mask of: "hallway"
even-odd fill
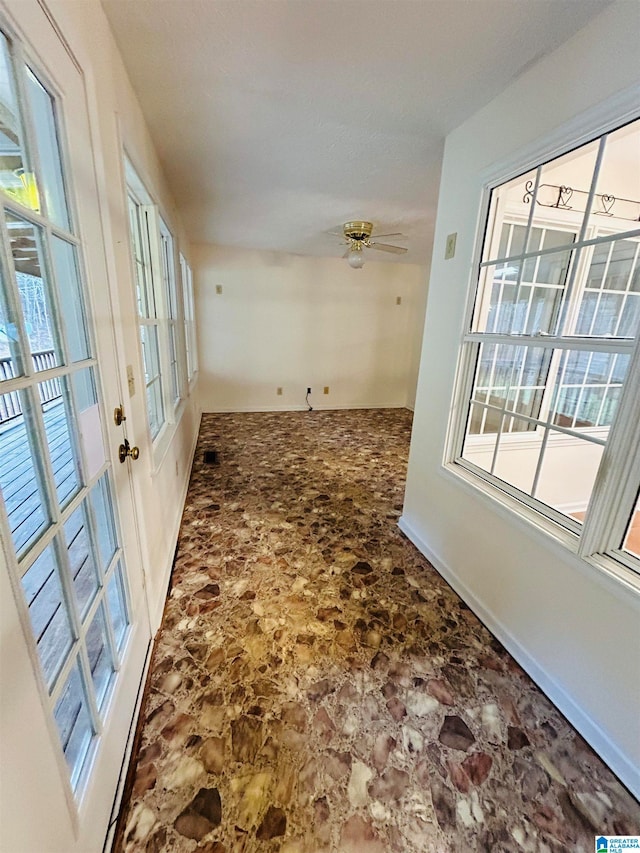
[[[407,409],[337,411],[204,415],[181,530],[171,589],[154,654],[131,798],[123,808],[117,850],[126,853],[241,853],[321,853],[465,853],[469,851],[560,853],[593,850],[594,834],[640,833],[640,806],[395,525],[402,508],[411,423]],[[216,449],[218,464],[204,464],[203,452]]]

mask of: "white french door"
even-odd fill
[[[35,0],[13,0],[0,8],[0,468],[2,555],[0,574],[1,651],[0,849],[17,853],[88,853],[102,850],[149,643],[150,633],[130,482],[130,462],[118,463],[117,448],[125,439],[126,422],[117,426],[110,412],[121,402],[122,367],[118,362],[98,189],[83,72],[42,5]]]

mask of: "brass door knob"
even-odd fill
[[[125,439],[123,444],[119,446],[118,454],[120,463],[124,463],[128,456],[134,461],[139,458],[139,449],[137,446],[131,447],[127,439]]]

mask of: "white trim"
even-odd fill
[[[258,406],[223,407],[209,408],[205,408],[202,414],[247,413],[301,411],[309,411],[308,406],[302,405]],[[318,411],[346,410],[387,409],[401,409],[410,408],[405,404],[374,403],[366,404],[351,404],[323,405],[315,405],[311,400],[313,412]]]
[[[160,588],[162,594],[157,602],[149,602],[149,608],[152,636],[159,629],[169,588],[170,579],[182,520],[182,510],[177,515],[169,542],[173,544],[168,549],[168,562],[162,570]],[[189,484],[191,471],[194,463],[196,449],[200,431],[202,412],[200,412],[197,428],[194,430],[191,448],[188,459],[188,463],[185,467],[185,476],[176,506],[184,507]]]
[[[398,527],[415,546],[429,561],[443,578],[473,611],[487,628],[502,644],[545,694],[578,731],[619,778],[636,796],[640,798],[640,768],[636,767],[601,728],[580,706],[558,681],[548,673],[545,669],[454,572],[431,548],[403,515],[398,522]]]
[[[122,759],[121,768],[117,783],[103,847],[103,853],[108,853],[112,848],[123,798],[125,784],[136,736],[139,716],[142,709],[142,702],[144,698],[144,690],[152,658],[153,640],[149,637],[144,665],[141,673],[136,700],[130,724],[129,731]]]

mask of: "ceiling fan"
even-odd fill
[[[329,232],[330,235],[341,237],[348,247],[343,257],[347,259],[352,268],[359,269],[364,265],[364,248],[373,249],[396,254],[404,254],[409,250],[403,247],[377,242],[380,237],[405,237],[400,233],[393,233],[376,235],[372,234],[373,224],[367,221],[351,221],[343,224],[342,232]]]

